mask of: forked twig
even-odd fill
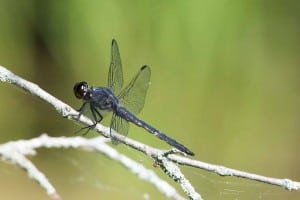
[[[163,169],[166,174],[174,180],[179,183],[186,195],[191,199],[202,199],[200,195],[196,192],[194,188],[181,172],[179,168],[176,164],[185,165],[206,170],[207,171],[215,173],[222,176],[234,176],[248,179],[262,182],[282,187],[289,190],[300,190],[300,183],[298,182],[287,179],[280,179],[262,176],[225,167],[206,163],[192,159],[186,158],[187,157],[172,154],[172,150],[168,152],[157,149],[129,138],[113,132],[113,136],[120,142],[145,154],[153,158],[158,165]],[[93,123],[90,119],[82,115],[78,119],[78,112],[69,106],[40,88],[40,87],[17,76],[5,68],[0,66],[0,81],[13,84],[38,97],[52,105],[63,117],[66,117],[86,126],[92,125]],[[109,128],[97,123],[94,130],[108,138],[110,137],[110,132]],[[42,138],[53,142],[54,147],[60,147],[58,141],[62,138],[53,138],[42,136],[43,137],[32,139],[33,140]],[[50,185],[47,190],[48,194],[50,190],[51,195],[56,194],[54,187]],[[86,140],[82,138],[75,137],[73,138],[63,138],[71,143],[72,140]],[[105,145],[101,144],[94,147],[89,146],[97,152],[97,148],[101,148]],[[176,193],[173,193],[177,195],[169,196],[175,199],[183,198]],[[0,153],[4,159],[5,157],[1,149],[5,144],[0,146]],[[124,164],[132,162],[128,160],[128,158],[124,156],[125,161]],[[46,141],[43,145],[48,145]],[[34,170],[34,165],[30,167]],[[38,181],[38,177],[33,177]],[[40,185],[43,181],[39,181]],[[59,197],[58,195],[54,197]],[[114,159],[116,158],[110,157]]]
[[[58,99],[48,93],[42,89],[37,85],[22,78],[14,74],[10,71],[5,68],[0,66],[0,81],[10,83],[19,87],[31,94],[38,97],[53,106],[57,112],[61,114],[62,116],[84,125],[85,126],[90,126],[94,124],[93,121],[83,115],[78,116],[79,113],[77,111]],[[112,130],[112,136],[120,142],[149,156],[156,160],[165,152],[151,147],[147,145],[119,134]],[[200,195],[196,192],[191,184],[186,180],[181,186],[190,199],[202,199]],[[111,137],[110,129],[98,123],[93,129],[102,135],[107,138]],[[178,167],[179,166],[174,165],[173,168],[166,168],[165,172],[171,169],[171,173],[176,170],[179,176],[185,178]],[[173,162],[168,160],[166,162]],[[174,195],[173,198],[178,199],[174,197]]]

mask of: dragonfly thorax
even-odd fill
[[[119,101],[118,99],[109,88],[105,87],[99,87],[95,88],[91,88],[90,91],[91,95],[89,101],[92,105],[102,110],[112,111],[117,109],[119,105]]]

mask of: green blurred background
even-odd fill
[[[128,82],[143,64],[149,64],[152,70],[151,84],[141,118],[184,144],[196,153],[196,159],[268,176],[300,180],[300,159],[299,155],[300,123],[300,7],[298,1],[241,1],[237,0],[205,1],[56,1],[35,0],[19,1],[1,0],[0,5],[0,65],[33,82],[75,108],[79,108],[82,103],[73,97],[72,88],[76,81],[85,80],[94,85],[106,85],[109,62],[111,38],[115,38],[118,42],[122,59],[125,82]],[[121,166],[103,156],[78,150],[42,149],[31,159],[46,175],[64,199],[166,199],[153,186],[139,179]],[[0,102],[0,142],[4,143],[13,140],[33,138],[45,132],[51,136],[67,136],[72,137],[79,126],[57,114],[50,106],[36,98],[8,84],[0,84],[1,97]],[[220,177],[198,169],[183,167],[183,171],[199,193],[206,199],[300,199],[300,192],[289,192],[277,187],[231,177]],[[0,162],[0,199],[49,199],[43,190],[20,169],[7,163]],[[177,184],[170,180],[157,168],[152,168],[152,161],[144,155],[119,144],[115,148],[155,171],[181,192]],[[133,138],[158,148],[171,148],[142,129],[131,126],[129,137]],[[94,137],[97,133],[91,133],[86,137]]]

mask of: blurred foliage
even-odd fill
[[[76,81],[85,80],[97,86],[106,84],[110,53],[110,44],[112,37],[118,41],[122,59],[125,81],[129,81],[142,64],[149,64],[152,69],[152,82],[141,118],[184,144],[194,151],[197,159],[265,175],[300,180],[299,136],[300,126],[300,56],[300,11],[298,1],[240,1],[236,0],[206,1],[125,1],[116,0],[110,1],[52,1],[38,0],[16,1],[0,0],[0,64],[21,76],[40,85],[44,89],[77,109],[81,104],[73,97],[72,88]],[[65,199],[94,199],[105,198],[140,199],[148,195],[153,199],[165,199],[155,189],[115,163],[101,156],[76,150],[64,151],[60,150],[41,151],[33,160],[45,173]],[[72,136],[79,127],[67,120],[63,119],[47,104],[7,84],[0,84],[1,96],[0,102],[1,112],[0,139],[2,143],[12,140],[35,137],[46,131],[51,136]],[[199,170],[184,168],[183,170],[192,183],[205,199],[299,199],[299,192],[288,192],[274,187],[233,178],[218,177]],[[25,173],[5,163],[1,163],[0,171],[1,199],[47,199],[42,189],[26,177]],[[131,126],[129,136],[154,146],[164,148],[169,147],[141,129]],[[135,157],[151,169],[153,163],[142,155],[119,144],[117,149]],[[155,169],[165,179],[169,179],[157,169]],[[177,184],[168,181],[180,190]],[[30,197],[30,190],[34,196]]]

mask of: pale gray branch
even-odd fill
[[[285,178],[281,179],[277,178],[263,176],[238,170],[225,167],[220,165],[216,165],[194,160],[188,158],[175,155],[169,155],[168,158],[179,164],[198,168],[215,173],[222,176],[232,176],[249,179],[278,186],[282,187],[290,191],[293,190],[300,190],[300,182],[290,180],[290,179]]]
[[[42,89],[37,85],[22,78],[14,74],[10,71],[5,68],[0,66],[0,81],[10,83],[15,85],[34,95],[47,102],[51,105],[63,116],[78,122],[86,126],[93,125],[93,121],[83,115],[80,116],[80,118],[77,117],[79,113],[75,110],[63,102],[56,98],[51,95]],[[158,149],[153,148],[147,145],[134,140],[119,134],[113,131],[113,135],[118,141],[139,151],[151,157],[156,160],[158,160],[158,157],[164,154],[164,152]],[[189,181],[182,182],[186,185],[181,185],[182,188],[184,188],[184,192],[192,199],[191,197],[200,197],[194,199],[202,199],[200,195],[196,192],[191,184],[190,185]],[[109,127],[106,127],[98,123],[95,127],[94,130],[106,137],[110,137],[110,132]],[[185,179],[184,175],[178,169],[177,171],[178,175]],[[192,188],[191,192],[187,190]],[[166,168],[166,173],[169,168]],[[173,162],[171,161],[165,161],[168,162]]]
[[[90,151],[101,153],[124,166],[139,177],[139,178],[148,182],[155,186],[157,190],[164,194],[167,197],[172,198],[176,200],[180,200],[185,199],[180,196],[174,188],[165,181],[160,179],[152,170],[147,169],[142,165],[127,157],[121,154],[111,147],[105,143],[109,140],[101,136],[91,139],[87,139],[80,137],[50,137],[44,134],[39,137],[27,140],[22,140],[14,141],[3,144],[0,145],[0,154],[2,158],[12,163],[17,165],[26,170],[30,177],[38,182],[47,192],[53,199],[61,199],[54,188],[44,174],[37,169],[32,163],[32,162],[25,157],[27,155],[34,155],[37,148],[79,148]]]
[[[153,148],[147,145],[113,132],[114,137],[122,143],[139,151],[153,158],[169,177],[178,182],[183,190],[190,199],[202,199],[200,195],[196,192],[190,183],[181,172],[179,168],[175,163],[203,169],[223,176],[234,176],[262,182],[282,187],[289,190],[300,190],[300,183],[298,182],[287,179],[282,179],[272,178],[228,168],[221,166],[210,164],[165,152],[161,150]],[[4,82],[8,82],[22,88],[26,91],[37,96],[51,105],[63,116],[76,121],[86,126],[94,124],[89,118],[82,116],[78,119],[78,112],[66,104],[46,92],[36,85],[21,78],[15,75],[8,70],[0,66],[0,80]],[[94,130],[106,137],[110,137],[110,133],[109,128],[98,123]],[[131,162],[124,156],[122,164],[126,165]],[[103,147],[98,145],[92,148],[98,152],[97,148],[101,148]],[[114,155],[109,157],[115,159]],[[65,140],[69,140],[72,138],[68,138]],[[108,152],[106,155],[110,155]]]

